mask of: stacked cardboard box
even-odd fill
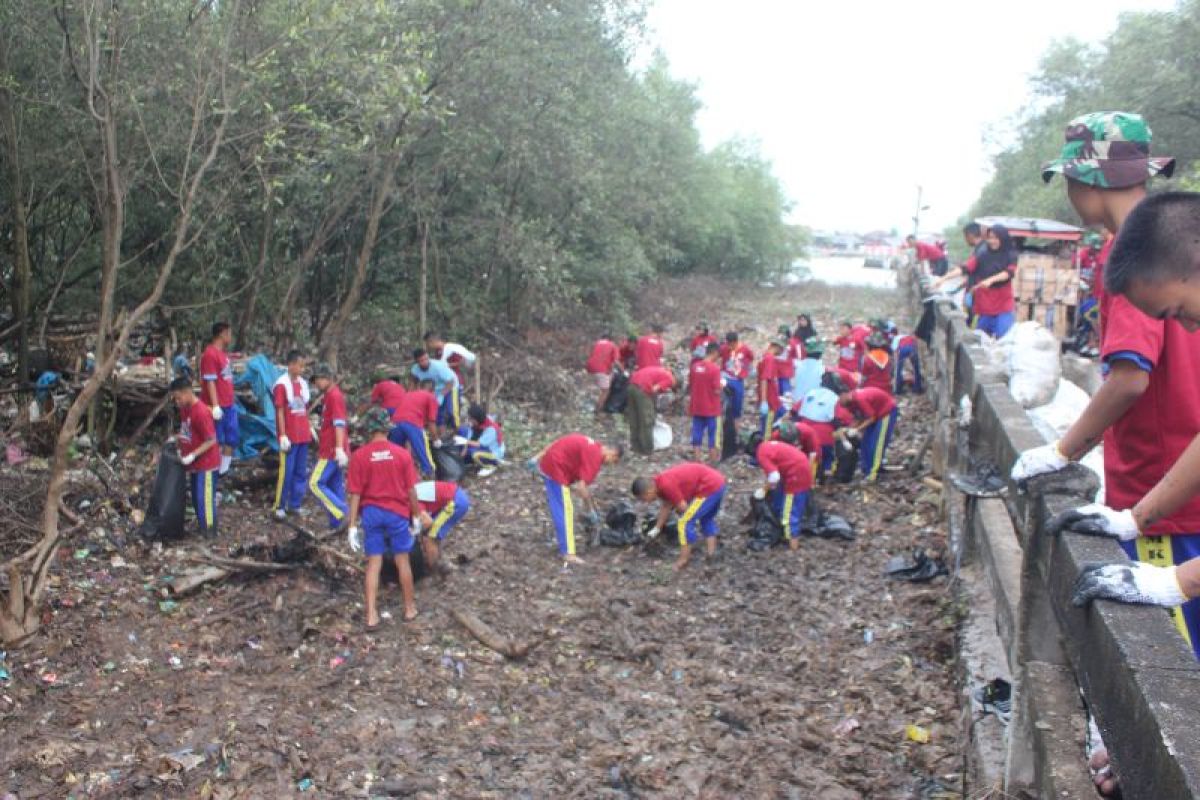
[[[1061,304],[1072,307],[1077,305],[1079,292],[1079,273],[1068,260],[1040,253],[1022,253],[1019,257],[1014,287],[1014,296],[1018,303],[1051,304]]]

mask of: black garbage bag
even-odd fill
[[[859,452],[860,443],[856,440],[840,437],[835,443],[835,454],[836,460],[834,476],[836,481],[843,484],[852,482],[860,461]]]
[[[930,557],[922,547],[915,547],[909,556],[897,556],[889,559],[884,574],[893,579],[916,583],[922,583],[927,582],[940,575],[947,575],[948,571],[943,561],[939,558]]]
[[[752,459],[756,459],[757,450],[759,446],[763,441],[763,435],[760,431],[755,431],[747,439],[744,449],[745,454]]]
[[[609,393],[603,407],[603,411],[610,414],[624,413],[627,401],[629,378],[626,373],[618,371],[613,373]]]
[[[182,538],[184,534],[184,522],[187,499],[187,479],[185,469],[180,459],[176,445],[172,442],[164,445],[161,449],[153,487],[143,523],[137,531],[144,538],[164,541]]]
[[[983,461],[973,463],[967,472],[955,472],[950,475],[950,481],[957,489],[965,494],[976,497],[999,497],[1007,494],[1007,482],[994,463]]]
[[[436,480],[450,482],[459,482],[465,473],[465,464],[459,453],[454,448],[442,446],[432,450],[436,476]]]
[[[933,303],[927,302],[923,305],[922,314],[914,330],[914,335],[919,339],[930,345],[932,336],[936,322],[936,315]]]
[[[750,523],[749,534],[751,538],[749,548],[753,551],[760,551],[768,549],[777,545],[784,541],[784,532],[782,524],[765,499],[751,498]]]
[[[639,528],[637,513],[629,501],[621,501],[609,508],[605,515],[604,522],[604,527],[597,530],[592,543],[610,547],[624,547],[641,543],[643,538]]]
[[[801,524],[802,534],[830,539],[855,540],[856,532],[852,524],[845,518],[837,514],[827,513],[820,509],[811,495]]]
[[[737,455],[740,449],[740,444],[737,424],[738,420],[733,413],[732,406],[733,390],[726,386],[723,392],[723,410],[721,422],[722,428],[722,446],[720,460],[724,461]]]
[[[409,553],[410,568],[415,582],[432,574],[425,560],[423,551],[418,541]],[[399,576],[393,558],[389,557],[384,558],[381,573],[381,585],[399,584]],[[445,558],[444,551],[441,557]]]

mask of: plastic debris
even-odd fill
[[[297,782],[297,789],[302,792],[306,792],[314,788],[314,781],[310,777],[306,777]]]
[[[833,734],[838,737],[844,737],[861,727],[860,722],[854,717],[846,717],[833,728]]]
[[[929,743],[931,736],[929,730],[921,726],[913,724],[908,724],[905,729],[905,735],[908,740],[922,744]]]
[[[170,600],[163,600],[158,603],[159,611],[165,614],[173,614],[178,610],[179,605],[176,601]]]

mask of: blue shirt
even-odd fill
[[[434,392],[439,398],[445,396],[450,389],[457,386],[458,380],[457,376],[451,368],[443,360],[429,359],[429,368],[423,369],[417,364],[413,364],[410,373],[420,381],[432,381],[434,385]]]
[[[489,427],[484,429],[477,440],[480,445],[494,455],[502,459],[504,458],[504,447],[499,441],[499,436],[494,428]]]

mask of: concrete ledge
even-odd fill
[[[1036,769],[1035,782],[1042,798],[1089,798],[1097,795],[1085,762],[1086,720],[1073,675],[1064,667],[1033,661],[1024,666],[1028,692],[1037,699],[1032,721]]]
[[[1090,395],[1094,395],[1102,383],[1102,379],[1098,363],[1094,360],[1068,353],[1063,355],[1062,360],[1063,377],[1077,385]]]
[[[974,542],[985,568],[984,572],[995,606],[995,627],[1004,645],[1010,671],[1017,670],[1016,653],[1018,610],[1021,602],[1020,579],[1022,552],[1016,533],[1003,501],[995,498],[977,499],[971,524]]]

